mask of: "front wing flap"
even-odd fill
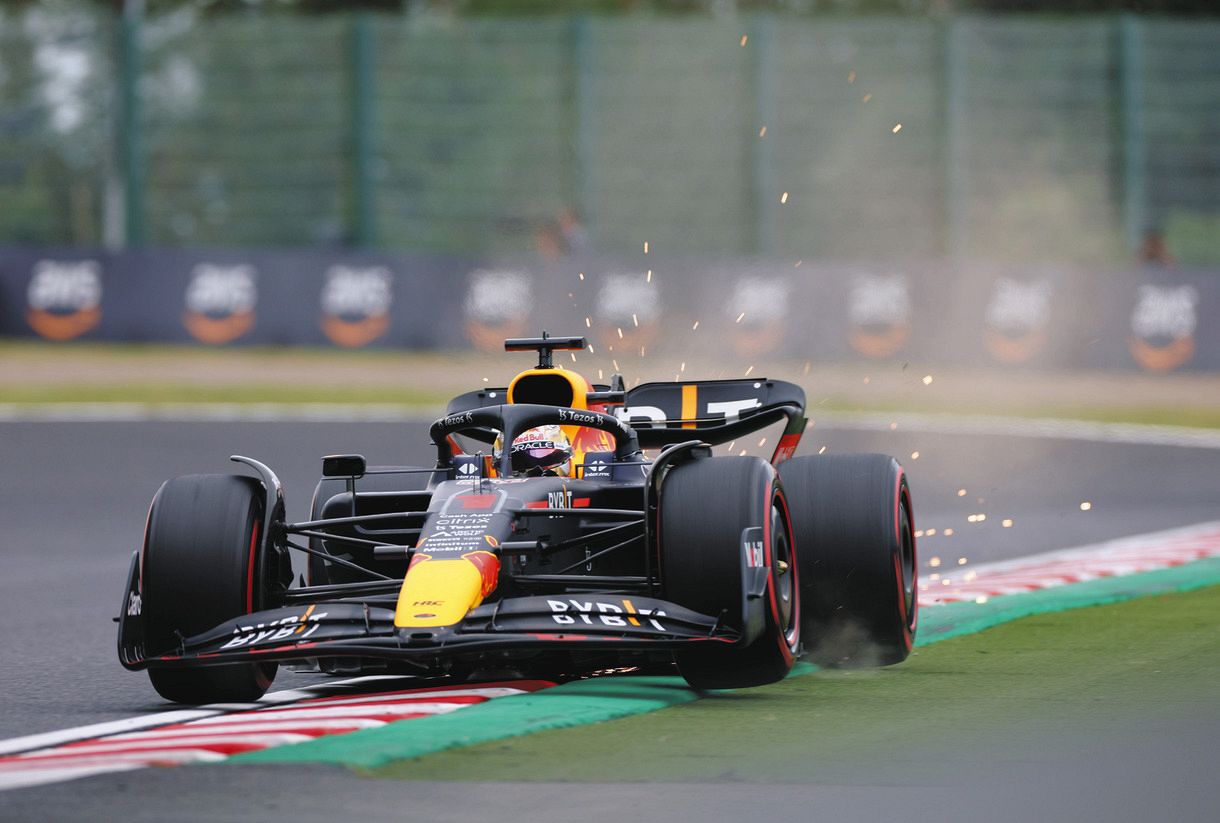
[[[130,668],[208,665],[251,660],[286,660],[326,657],[355,657],[428,661],[451,655],[496,651],[553,648],[555,644],[601,649],[675,648],[694,642],[737,642],[742,635],[723,625],[719,618],[703,615],[659,599],[605,594],[519,597],[486,604],[471,610],[463,621],[454,626],[423,629],[394,627],[394,609],[351,602],[321,602],[309,605],[263,611],[228,621],[206,632],[181,639],[179,646],[142,659],[126,661]]]

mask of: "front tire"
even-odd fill
[[[265,606],[266,590],[260,544],[264,507],[262,486],[252,478],[228,475],[192,475],[175,478],[164,484],[154,499],[144,542],[142,584],[147,649],[157,655],[174,649],[180,638],[197,634],[235,617],[258,610]],[[275,663],[243,663],[185,668],[149,668],[149,677],[156,691],[167,700],[188,704],[256,700],[267,691],[278,668]]]
[[[668,600],[703,614],[725,614],[728,623],[739,630],[744,597],[743,564],[743,534],[747,528],[761,527],[763,562],[771,569],[764,598],[765,624],[761,634],[748,645],[704,642],[674,653],[679,672],[696,689],[742,688],[763,685],[781,680],[790,671],[799,648],[798,567],[785,497],[772,466],[759,459],[747,457],[702,458],[673,468],[663,482],[660,497],[660,542],[662,585]]]
[[[910,493],[903,468],[891,457],[876,454],[810,456],[794,458],[782,464],[779,469],[788,497],[801,566],[802,635],[809,658],[821,666],[855,668],[892,665],[906,659],[914,643],[918,612],[916,547]]]

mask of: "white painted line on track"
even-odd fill
[[[87,423],[128,422],[207,422],[430,423],[440,415],[441,409],[419,409],[392,404],[270,403],[232,404],[201,404],[81,403],[35,404],[0,403],[0,422]],[[1220,429],[1144,424],[1112,423],[1067,419],[933,413],[819,412],[815,407],[808,412],[816,427],[869,431],[908,431],[942,434],[965,434],[1075,440],[1093,442],[1220,449]]]

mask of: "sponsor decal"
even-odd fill
[[[265,643],[287,640],[298,641],[303,640],[316,632],[320,625],[319,621],[327,616],[326,612],[315,612],[312,605],[305,613],[247,627],[240,627],[234,630],[234,636],[220,648],[224,650],[255,646]]]
[[[467,336],[476,347],[489,352],[502,353],[504,338],[521,336],[526,332],[532,301],[532,284],[530,275],[524,271],[479,269],[470,273],[470,283],[464,303]]]
[[[558,412],[559,419],[566,423],[576,425],[596,425],[600,419],[598,415],[559,407]]]
[[[1183,365],[1192,358],[1195,350],[1195,332],[1197,325],[1199,295],[1195,287],[1188,285],[1166,287],[1147,284],[1139,287],[1138,298],[1132,314],[1129,349],[1136,362],[1144,369],[1157,372],[1171,371]]]
[[[739,354],[746,356],[757,356],[772,352],[783,339],[791,286],[785,279],[757,276],[743,277],[735,284],[725,305],[725,311],[734,347]]]
[[[130,617],[136,617],[142,615],[142,598],[138,592],[132,591],[129,594],[126,610],[126,615]]]
[[[257,295],[255,267],[247,264],[221,265],[203,262],[193,268],[185,296],[184,326],[193,337],[201,342],[214,345],[228,343],[248,333],[254,324]]]
[[[102,295],[101,263],[94,260],[67,261],[41,260],[36,263],[27,290],[27,322],[36,333],[49,340],[70,340],[78,337],[99,326],[102,314],[100,306]]]
[[[1000,277],[995,281],[985,312],[985,345],[992,357],[1001,363],[1016,364],[1026,363],[1046,345],[1053,288],[1046,278],[1026,282],[1007,277]]]
[[[909,336],[912,309],[908,281],[905,275],[899,273],[887,275],[862,275],[855,279],[849,298],[850,346],[858,353],[866,357],[878,359],[895,355],[905,344]]]
[[[604,275],[597,298],[598,340],[610,350],[636,349],[650,345],[658,336],[661,307],[658,291],[646,273],[632,273],[613,272]]]
[[[452,428],[464,426],[472,424],[473,420],[473,412],[465,412],[463,413],[448,416],[442,419],[442,426],[445,428]]]
[[[547,602],[552,612],[552,618],[555,623],[561,625],[573,625],[578,624],[616,627],[641,626],[641,620],[645,621],[658,631],[665,632],[665,628],[656,618],[667,616],[664,610],[636,609],[630,600],[622,599],[615,603],[574,598],[548,599]]]
[[[760,568],[765,566],[766,558],[764,539],[764,532],[762,527],[755,526],[743,529],[741,535],[741,543],[746,565],[751,568]]]
[[[343,347],[362,347],[384,335],[389,326],[389,312],[392,302],[392,274],[387,267],[354,267],[343,265],[333,265],[326,271],[326,282],[321,295],[322,329],[331,341]]]
[[[800,440],[800,434],[786,434],[781,437],[771,463],[776,466],[790,459],[794,456]]]
[[[611,457],[603,453],[595,454],[590,454],[586,453],[586,457],[583,467],[583,479],[603,479],[612,477]]]

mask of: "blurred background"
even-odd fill
[[[719,347],[743,359],[767,355],[823,363],[910,359],[958,366],[1218,370],[1220,366],[1220,15],[1205,0],[572,0],[496,0],[0,2],[0,335],[12,338],[493,350],[507,333],[586,331],[608,350],[692,355]]]

